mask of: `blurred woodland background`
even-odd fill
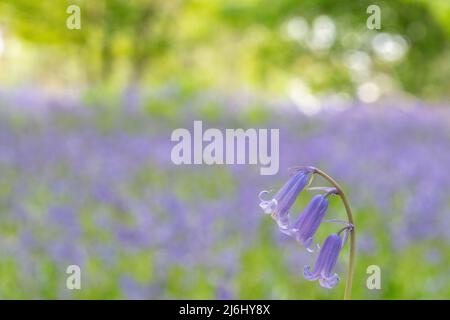
[[[330,291],[303,279],[303,266],[314,262],[315,257],[282,235],[258,206],[260,190],[277,188],[287,179],[289,166],[314,165],[332,174],[344,187],[354,208],[357,228],[357,255],[353,297],[372,299],[448,299],[450,295],[449,265],[450,261],[450,176],[445,168],[450,162],[450,0],[335,1],[331,0],[128,0],[0,0],[0,271],[0,298],[114,298],[153,298],[342,299],[344,284]],[[170,160],[170,133],[178,127],[191,128],[194,120],[203,120],[206,128],[280,128],[280,173],[274,176],[260,176],[258,166],[175,166]],[[66,267],[75,264],[82,269],[82,290],[66,289]],[[366,286],[367,266],[379,265],[382,273],[382,289],[370,291]],[[367,25],[369,5],[378,5],[381,15],[381,29],[370,30]],[[81,29],[69,29],[66,25],[71,4],[80,7]],[[331,200],[329,218],[345,218],[338,200]],[[348,252],[344,248],[336,270],[344,281]],[[298,214],[312,196],[305,192],[292,214]],[[326,223],[317,235],[318,242],[335,229]]]

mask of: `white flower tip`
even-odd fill
[[[310,253],[314,253],[314,250],[309,247],[306,247],[306,250]]]
[[[267,199],[263,199],[263,195],[264,195],[268,194],[272,192],[272,190],[265,190],[261,191],[258,195],[258,197],[260,201],[268,201]]]
[[[268,201],[266,200],[262,200],[261,198],[261,201],[259,205],[263,210],[265,214],[271,214],[274,212],[277,205],[277,201],[274,199]]]

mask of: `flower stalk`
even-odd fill
[[[354,222],[352,212],[349,203],[345,194],[342,188],[333,178],[323,171],[314,167],[314,172],[321,176],[333,185],[336,189],[336,194],[340,197],[342,201],[347,214],[348,222],[351,226],[349,230],[350,244],[349,260],[348,267],[344,297],[345,300],[350,300],[351,296],[353,277],[354,272],[355,252],[355,233]]]
[[[344,296],[345,300],[351,299],[351,294],[355,260],[355,236],[353,215],[347,198],[342,188],[332,177],[322,170],[309,166],[290,167],[293,172],[289,180],[272,199],[263,199],[261,195],[269,193],[265,191],[260,192],[260,206],[266,214],[270,214],[276,220],[281,231],[287,235],[292,236],[310,252],[314,252],[311,247],[314,236],[322,221],[339,223],[346,225],[336,233],[327,237],[322,248],[317,245],[320,250],[313,271],[309,266],[305,266],[304,277],[311,281],[319,280],[320,286],[331,289],[336,286],[339,281],[339,275],[333,272],[340,252],[350,236],[350,242],[348,268]],[[324,193],[315,196],[295,222],[291,224],[290,210],[296,199],[304,188],[313,191],[320,191]],[[328,203],[327,197],[333,195],[339,196],[345,208],[347,216],[347,221],[334,219],[328,220],[323,220],[326,214]],[[328,187],[309,187],[315,174],[319,175],[332,185]],[[339,236],[344,232],[343,239]]]

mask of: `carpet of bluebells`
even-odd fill
[[[347,108],[331,107],[314,116],[304,116],[288,103],[259,101],[245,95],[230,97],[209,93],[190,95],[175,89],[162,90],[156,94],[138,95],[133,90],[117,96],[102,92],[50,97],[30,88],[0,91],[0,298],[240,298],[297,299],[310,298],[341,299],[343,294],[348,248],[344,248],[336,268],[342,280],[335,289],[327,290],[303,278],[303,266],[314,262],[315,254],[306,253],[298,244],[279,232],[273,221],[259,209],[258,193],[264,189],[276,189],[286,181],[289,167],[297,165],[313,165],[327,171],[342,184],[350,199],[356,220],[357,257],[353,297],[370,299],[450,298],[450,172],[450,106],[428,106],[418,102],[387,101],[372,106],[353,104]],[[256,165],[176,166],[170,160],[172,130],[181,127],[192,129],[193,120],[203,119],[204,127],[227,128],[280,128],[280,172],[273,176],[261,176]],[[82,289],[70,291],[66,287],[66,267],[75,264],[82,269]],[[367,269],[371,264],[381,267],[382,290],[370,290],[366,287]],[[327,218],[346,218],[338,199],[332,198]],[[305,191],[296,204],[293,214],[300,212],[314,194]],[[324,223],[316,237],[319,243],[338,225]]]

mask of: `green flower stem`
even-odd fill
[[[349,223],[353,226],[350,230],[350,244],[349,263],[348,267],[346,283],[344,297],[345,300],[350,300],[351,298],[352,284],[354,271],[355,251],[355,230],[353,217],[351,209],[348,201],[343,190],[339,184],[330,176],[326,173],[320,169],[314,168],[314,172],[321,176],[328,181],[335,187],[337,191],[337,195],[339,195],[342,201],[346,211]]]

